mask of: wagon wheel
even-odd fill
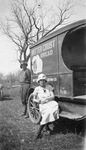
[[[38,124],[39,123],[41,119],[41,115],[39,109],[39,104],[33,101],[33,95],[32,93],[29,97],[28,102],[28,107],[27,105],[28,109],[27,107],[30,119],[33,123]]]

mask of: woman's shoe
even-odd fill
[[[40,136],[36,136],[34,140],[34,141],[42,138],[43,137],[41,133]]]

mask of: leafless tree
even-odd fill
[[[0,27],[2,30],[4,34],[5,34],[16,44],[18,52],[19,52],[19,57],[18,61],[21,62],[23,56],[25,61],[28,61],[30,57],[30,53],[28,51],[30,46],[36,42],[41,38],[44,36],[48,35],[49,33],[53,31],[59,26],[66,22],[73,14],[73,9],[75,5],[75,0],[58,0],[56,5],[56,9],[52,8],[48,9],[43,3],[38,3],[38,1],[34,0],[34,5],[31,7],[29,7],[28,0],[10,0],[11,11],[11,15],[4,21],[4,23],[1,22]]]
[[[17,78],[15,74],[11,73],[9,73],[9,74],[5,76],[5,81],[4,79],[5,83],[4,82],[5,86],[7,82],[9,86],[11,86],[15,84],[17,80]]]

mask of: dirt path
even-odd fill
[[[10,99],[2,101],[0,101],[0,150],[39,150],[61,150],[83,150],[84,144],[84,138],[80,135],[78,135],[74,133],[67,133],[65,134],[61,133],[50,136],[48,135],[43,135],[43,138],[37,141],[34,141],[34,137],[35,137],[38,126],[33,124],[30,120],[31,119],[25,119],[25,118],[21,116],[22,110],[23,112],[21,102],[19,98],[15,96],[12,100]]]

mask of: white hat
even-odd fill
[[[45,74],[40,74],[38,77],[37,82],[41,81],[39,80],[43,80],[47,81],[47,78]]]

